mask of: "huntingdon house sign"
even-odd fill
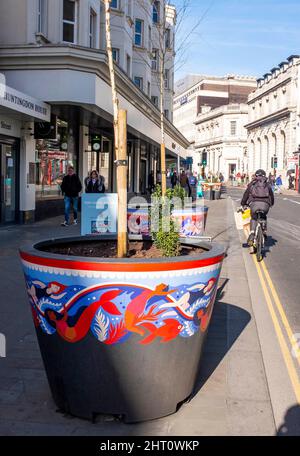
[[[22,113],[33,118],[49,122],[51,109],[49,105],[30,96],[22,93],[5,85],[0,84],[0,107],[4,107],[17,112]]]

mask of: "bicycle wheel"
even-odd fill
[[[258,262],[262,261],[263,257],[263,234],[261,226],[259,224],[257,231],[256,250],[256,254],[257,260]]]

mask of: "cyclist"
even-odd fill
[[[250,206],[251,212],[250,233],[248,239],[248,245],[252,247],[255,236],[255,232],[257,223],[257,211],[262,211],[265,215],[265,220],[267,220],[267,215],[269,211],[270,207],[274,206],[274,194],[271,186],[266,176],[266,172],[260,168],[256,172],[254,177],[248,186],[242,198],[241,203],[241,207]],[[265,223],[264,234],[266,237],[267,223]]]

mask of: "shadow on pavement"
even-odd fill
[[[265,246],[264,253],[264,257],[267,257],[268,254],[271,253],[271,248],[275,246],[277,243],[278,242],[277,239],[273,238],[274,237],[268,235]],[[242,245],[243,248],[245,249],[249,249],[247,242],[244,242]]]
[[[229,279],[225,279],[219,288],[214,310],[207,337],[201,361],[198,370],[198,375],[191,399],[194,398],[213,373],[249,323],[251,319],[250,313],[234,305],[221,302],[224,295],[224,288]]]
[[[279,428],[276,435],[279,436],[300,436],[300,406],[298,405],[294,405],[296,406],[291,407],[287,412],[284,419],[285,420],[284,422]]]
[[[276,240],[278,239],[272,238],[274,237],[268,235],[266,243],[266,251],[269,252],[270,252],[270,248],[276,245],[278,241]]]

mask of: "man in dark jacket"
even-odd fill
[[[178,171],[174,170],[171,175],[171,183],[172,189],[174,189],[178,182],[178,179],[177,172]]]
[[[77,225],[78,203],[78,198],[79,194],[82,189],[82,185],[79,177],[75,174],[73,166],[68,167],[67,175],[64,176],[61,186],[61,190],[64,196],[65,208],[65,221],[60,225],[68,227],[69,223],[71,204],[73,205],[74,217],[74,224]]]
[[[257,211],[263,212],[266,220],[269,210],[274,204],[274,194],[271,186],[266,177],[265,171],[260,169],[261,170],[256,171],[254,179],[250,182],[243,196],[241,203],[241,207],[249,206],[251,210],[251,214],[250,233],[248,240],[249,247],[253,245],[258,216],[257,215]],[[266,235],[267,223],[265,223],[264,235]]]

